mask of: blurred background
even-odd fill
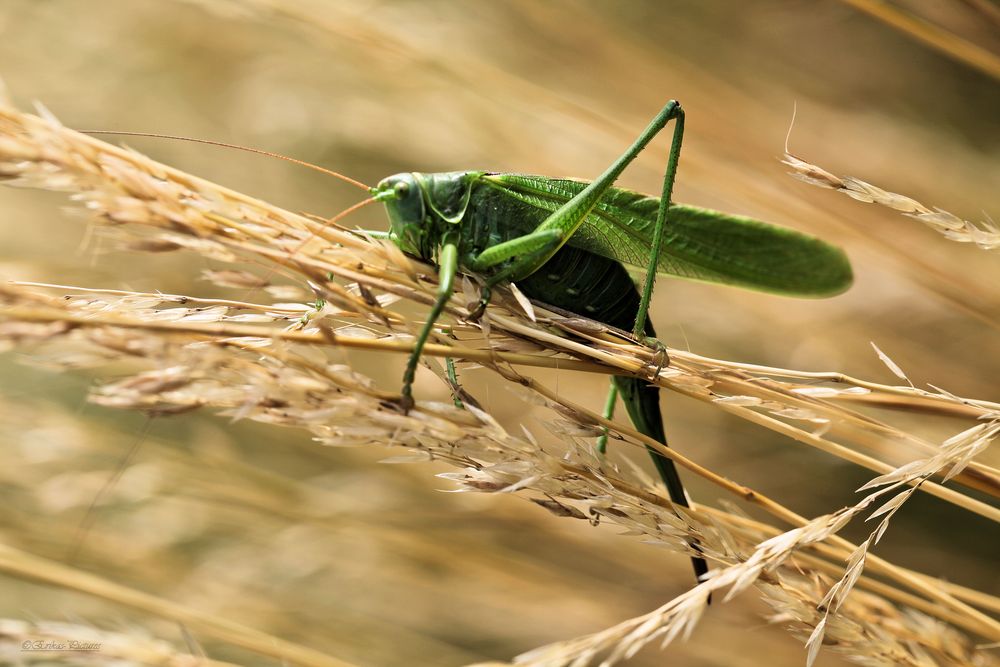
[[[1000,401],[999,255],[945,240],[914,220],[794,181],[779,162],[796,103],[791,153],[972,220],[994,215],[1000,177],[1000,90],[994,77],[960,64],[840,1],[536,1],[190,2],[155,0],[4,0],[0,7],[0,75],[21,108],[38,101],[73,128],[159,132],[237,143],[292,155],[373,183],[394,172],[481,169],[591,178],[605,169],[670,97],[685,104],[688,124],[675,199],[793,226],[844,246],[856,267],[855,288],[832,300],[799,301],[680,281],[660,281],[652,317],[664,342],[706,355],[808,370],[834,370],[889,383],[898,382],[870,349],[873,340],[919,385],[932,383],[960,395]],[[517,497],[452,494],[437,465],[374,465],[390,451],[320,448],[303,433],[195,414],[153,420],[87,405],[88,374],[53,374],[16,351],[0,356],[0,541],[365,665],[458,664],[512,656],[543,643],[597,630],[658,606],[690,586],[689,562],[601,528],[556,518]],[[222,291],[199,278],[208,261],[182,255],[128,255],[87,234],[86,218],[57,193],[0,189],[0,278],[212,296]],[[841,507],[871,474],[681,396],[663,399],[672,444],[698,461],[811,517]],[[898,515],[876,553],[904,565],[998,594],[996,526],[920,494]],[[130,138],[124,141],[161,161],[293,210],[329,216],[357,201],[357,192],[333,179],[273,159],[184,142]],[[633,665],[802,665],[801,642],[761,620],[762,605],[749,593],[734,603],[714,605],[688,643],[642,652]],[[0,617],[70,619],[185,641],[177,626],[77,594],[3,576],[0,580]],[[991,2],[898,3],[994,54],[1000,52],[1000,24]],[[547,413],[533,412],[485,371],[468,371],[461,381],[509,426],[544,433]],[[620,185],[658,193],[668,141],[664,137],[627,171]],[[540,373],[575,402],[601,406],[606,386],[603,377]],[[963,421],[882,413],[895,424],[936,442],[971,425]],[[396,387],[404,358],[354,354],[351,360],[387,388]],[[210,657],[259,666],[275,662],[198,636]],[[425,372],[416,391],[423,397],[447,397],[445,386]],[[380,212],[370,207],[347,222],[384,230]],[[719,491],[694,479],[688,490],[704,503],[718,500]],[[121,478],[88,509],[138,441]],[[825,652],[819,665],[842,664]]]

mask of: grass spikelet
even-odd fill
[[[520,656],[514,664],[535,666],[548,665],[569,666],[591,664],[597,656],[604,656],[602,664],[612,664],[635,655],[646,644],[658,641],[664,646],[689,633],[701,613],[710,594],[724,592],[727,601],[761,580],[766,586],[766,594],[780,611],[775,620],[783,621],[792,618],[812,630],[807,640],[807,665],[812,665],[825,641],[831,643],[853,655],[867,655],[856,648],[864,643],[872,656],[894,656],[888,664],[920,664],[919,649],[913,650],[909,643],[891,635],[881,637],[877,647],[871,645],[873,637],[864,635],[865,616],[854,617],[842,607],[862,574],[869,551],[883,535],[892,516],[916,490],[922,480],[965,456],[967,449],[979,449],[982,437],[993,438],[997,432],[983,434],[977,430],[948,441],[940,453],[902,471],[873,480],[863,488],[892,483],[866,497],[854,505],[812,520],[801,527],[760,542],[749,555],[725,567],[712,571],[710,579],[652,612],[596,634],[542,648]],[[850,554],[844,575],[817,601],[817,585],[804,590],[787,587],[811,610],[807,616],[790,611],[790,598],[775,591],[774,580],[787,581],[782,565],[808,545],[830,539],[852,519],[883,497],[895,492],[891,499],[869,515],[869,519],[883,517],[874,532]],[[974,652],[974,646],[966,641],[961,647],[962,661]],[[821,573],[800,568],[796,573],[822,581]],[[990,617],[974,612],[987,627],[992,624]],[[906,625],[911,618],[897,613],[897,622]],[[909,627],[907,635],[918,635],[916,627]],[[960,660],[949,660],[941,664],[965,664]],[[1000,429],[1000,424],[993,423],[992,429]]]
[[[949,240],[962,243],[972,243],[985,250],[994,250],[1000,247],[1000,226],[988,219],[977,222],[964,220],[940,208],[930,208],[911,198],[891,192],[851,176],[836,176],[818,166],[786,153],[782,162],[793,169],[792,175],[807,183],[840,192],[858,201],[875,204],[897,211],[926,225]]]

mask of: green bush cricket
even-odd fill
[[[647,318],[655,276],[659,273],[800,297],[828,297],[846,290],[852,280],[851,267],[843,251],[816,238],[747,218],[670,202],[684,133],[684,113],[678,101],[670,101],[635,141],[604,173],[591,183],[527,175],[472,171],[431,174],[403,173],[385,178],[371,192],[385,204],[391,226],[388,237],[407,253],[438,265],[437,299],[417,337],[404,373],[401,404],[406,411],[413,405],[412,386],[421,351],[454,288],[456,272],[463,271],[485,279],[481,299],[469,317],[477,320],[489,302],[492,286],[511,280],[529,297],[632,332],[640,342],[651,342],[655,333]],[[672,119],[675,128],[659,199],[612,186],[621,173]],[[657,388],[636,377],[615,376],[604,413],[610,419],[619,392],[636,429],[666,445]],[[673,503],[688,506],[682,482],[672,461],[650,449],[653,461]],[[640,294],[624,265],[646,269]],[[696,555],[692,559],[698,576],[708,571],[704,560]]]
[[[853,272],[843,251],[814,237],[748,218],[671,202],[684,131],[684,111],[673,99],[663,108],[630,147],[593,183],[532,175],[471,171],[425,174],[414,172],[389,176],[373,188],[338,173],[274,153],[219,142],[145,133],[92,132],[178,139],[247,150],[311,167],[369,191],[374,196],[338,214],[332,222],[375,200],[385,203],[391,231],[369,234],[390,239],[405,252],[438,266],[437,297],[412,349],[404,372],[400,403],[403,411],[413,407],[412,387],[422,350],[453,291],[458,271],[479,276],[484,280],[481,297],[468,319],[477,321],[488,304],[493,286],[514,281],[525,296],[628,331],[641,343],[659,345],[647,315],[657,273],[797,297],[833,297],[850,286]],[[619,394],[637,431],[666,445],[657,387],[635,376],[614,376],[603,413],[610,420]],[[621,173],[672,119],[674,130],[660,198],[612,187]],[[685,491],[673,462],[650,448],[649,453],[672,502],[688,507]],[[646,272],[640,294],[626,266]],[[695,554],[692,559],[698,577],[708,570],[704,559]],[[458,384],[449,359],[449,381]],[[603,453],[607,438],[603,435],[596,446]]]

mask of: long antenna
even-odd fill
[[[263,155],[283,160],[318,171],[342,180],[366,191],[370,192],[372,188],[356,180],[338,172],[333,171],[320,166],[280,154],[264,150],[211,140],[194,138],[184,136],[142,132],[124,131],[80,130],[84,134],[96,135],[136,136],[184,141],[230,148]]]
[[[336,224],[342,219],[352,213],[374,202],[379,201],[374,197],[370,197],[349,207],[332,217],[324,221],[328,225]]]

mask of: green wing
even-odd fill
[[[812,236],[752,219],[675,203],[669,209],[658,273],[792,296],[807,297],[831,296],[847,289],[852,281],[851,267],[845,253],[840,249]],[[611,188],[577,232],[569,239],[568,244],[644,270],[648,264],[659,199],[624,189]],[[553,211],[584,188],[587,182],[516,174],[494,174],[484,177],[489,184],[541,211]]]

